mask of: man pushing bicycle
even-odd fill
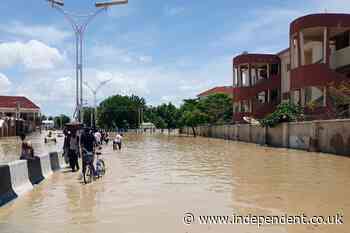
[[[84,130],[81,136],[81,140],[80,142],[81,146],[82,160],[82,169],[84,180],[85,184],[86,183],[85,176],[87,166],[90,166],[92,169],[92,173],[95,174],[95,171],[93,163],[94,163],[94,148],[96,143],[94,135],[93,135],[91,130],[88,128],[84,128]]]

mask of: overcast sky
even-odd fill
[[[154,105],[170,101],[178,105],[185,98],[192,98],[203,91],[216,85],[232,85],[232,58],[243,51],[273,53],[280,51],[288,46],[289,23],[295,18],[309,13],[332,12],[350,12],[350,0],[255,0],[247,1],[225,0],[129,0],[128,6],[118,6],[98,16],[89,26],[85,37],[84,78],[93,86],[102,80],[113,79],[110,83],[102,89],[98,96],[100,100],[114,94],[135,94],[145,97],[148,104]],[[59,13],[49,7],[45,0],[4,0],[0,5],[0,95],[23,95],[28,97],[40,106],[44,114],[53,115],[64,113],[71,115],[74,109],[75,78],[74,63],[74,38],[70,26]],[[80,13],[93,11],[93,0],[65,0],[67,10]],[[85,89],[85,99],[92,105],[92,95]]]

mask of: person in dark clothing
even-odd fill
[[[92,165],[93,170],[94,168],[93,164],[94,158],[94,149],[96,142],[94,135],[93,135],[91,130],[87,128],[85,128],[83,134],[81,135],[81,139],[80,144],[82,152],[82,165],[83,175],[85,174],[87,165]],[[92,158],[88,156],[90,155],[88,154],[92,154]],[[94,173],[96,172],[94,171],[93,171]]]
[[[34,155],[34,150],[32,145],[30,141],[25,141],[26,136],[25,135],[25,134],[20,135],[22,143],[21,148],[21,153],[20,160],[26,160],[35,159],[36,157]]]
[[[69,147],[69,159],[70,167],[72,168],[72,172],[78,171],[79,169],[78,157],[79,151],[79,138],[76,134],[76,132],[73,132],[73,134],[70,138]]]

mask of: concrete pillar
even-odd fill
[[[312,152],[318,152],[319,150],[319,132],[320,128],[319,123],[315,122],[313,122],[310,128],[310,134],[309,147],[309,151]]]
[[[282,126],[283,131],[282,138],[283,136],[282,140],[283,138],[282,142],[283,144],[282,146],[286,148],[290,147],[289,146],[289,123],[283,123]]]
[[[327,105],[327,87],[324,87],[323,90],[323,106],[326,107]]]
[[[253,86],[252,85],[251,69],[251,64],[248,64],[248,75],[249,79],[248,77],[249,81],[249,87]]]
[[[266,127],[262,128],[264,129],[263,132],[264,137],[263,140],[263,145],[267,145],[268,143],[268,128]]]
[[[305,107],[305,103],[306,105],[305,100],[305,90],[306,89],[302,88],[300,90],[300,103],[302,107]]]
[[[296,46],[297,46],[296,50],[297,54],[296,67],[299,67],[300,65],[301,58],[301,54],[300,43],[301,45],[300,41],[299,32],[297,34],[297,42]]]
[[[299,32],[300,47],[301,63],[300,62],[301,66],[305,65],[305,58],[304,43],[304,35],[302,31]]]
[[[293,39],[291,39],[290,42],[290,59],[291,69],[294,69],[295,65],[294,67],[294,50],[293,43]]]
[[[323,49],[323,62],[328,65],[329,65],[330,55],[329,37],[329,30],[326,26],[324,29],[324,33],[322,34],[324,34]]]
[[[242,76],[241,67],[239,64],[238,69],[238,73],[237,71],[238,75],[238,87],[242,87]]]
[[[271,91],[269,88],[267,91],[267,102],[270,103],[271,101]]]
[[[238,133],[238,129],[239,125],[237,123],[234,128],[234,140],[238,141],[239,137]]]
[[[248,130],[249,136],[248,140],[249,138],[249,142],[252,142],[252,126],[253,125],[249,124],[249,129]]]
[[[266,64],[267,70],[267,79],[271,78],[270,77],[270,64]]]

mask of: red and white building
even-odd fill
[[[290,47],[276,54],[251,54],[245,53],[233,58],[233,107],[234,111],[233,118],[235,122],[242,122],[244,116],[250,116],[259,119],[274,111],[277,105],[283,101],[290,101],[303,107],[308,119],[329,119],[339,117],[339,114],[349,114],[349,101],[342,101],[350,96],[350,14],[314,14],[301,17],[293,21],[290,25]]]
[[[22,96],[0,96],[0,118],[11,118],[19,120],[23,120],[27,122],[32,126],[30,127],[36,127],[37,123],[38,123],[41,116],[40,109],[37,105],[27,98]]]

